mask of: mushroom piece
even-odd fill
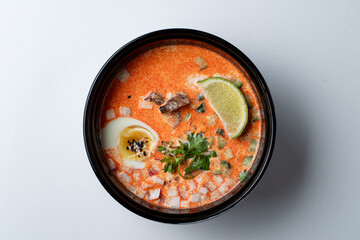
[[[181,121],[181,115],[179,111],[178,112],[172,113],[168,113],[163,115],[163,117],[166,123],[172,127],[174,129],[176,128]]]
[[[160,108],[161,113],[169,113],[173,112],[178,109],[191,103],[190,102],[190,101],[186,94],[182,92],[179,92],[166,101],[164,105],[160,106],[159,110]]]
[[[164,103],[165,101],[161,94],[156,92],[151,92],[143,99],[146,100],[151,101],[158,105],[160,105]]]

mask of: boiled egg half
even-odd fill
[[[102,146],[105,150],[109,149],[116,148],[124,165],[128,167],[137,169],[144,168],[146,163],[146,159],[151,156],[151,154],[155,149],[159,138],[157,133],[149,126],[143,122],[133,118],[120,117],[109,122],[101,131],[100,137]]]

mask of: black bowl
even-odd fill
[[[263,78],[258,70],[252,62],[239,50],[231,44],[220,38],[205,32],[188,29],[167,29],[149,33],[135,39],[124,46],[111,56],[101,69],[95,79],[92,85],[86,102],[84,116],[84,139],[86,149],[90,163],[97,177],[106,190],[121,204],[128,209],[139,215],[152,220],[169,223],[184,223],[201,221],[218,215],[233,206],[240,201],[254,188],[261,178],[270,160],[272,154],[275,141],[276,120],[274,107],[270,92]],[[139,198],[126,189],[116,178],[107,165],[105,157],[101,147],[99,136],[100,130],[99,122],[100,120],[100,109],[105,94],[117,70],[119,69],[136,56],[149,49],[159,46],[169,44],[192,44],[207,48],[225,57],[241,70],[251,81],[251,85],[258,99],[260,106],[261,117],[264,119],[262,129],[262,139],[260,142],[260,149],[256,159],[251,167],[245,180],[239,184],[230,192],[218,200],[209,204],[197,208],[185,209],[171,209],[163,207],[155,206]]]

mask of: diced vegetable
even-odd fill
[[[227,140],[225,138],[219,137],[217,139],[218,148],[220,149],[224,148],[227,143]]]
[[[223,129],[219,128],[216,130],[216,134],[221,135],[219,136],[225,137],[225,131]]]
[[[253,158],[253,156],[249,156],[244,159],[242,164],[247,167],[249,167],[251,165]]]
[[[252,104],[250,95],[244,95],[247,105],[248,108],[253,108],[254,106]]]
[[[189,113],[185,113],[183,117],[183,121],[184,121],[186,122],[190,120],[191,116],[191,114]]]
[[[228,169],[226,168],[222,170],[222,173],[225,175],[223,176],[229,177],[231,173],[231,169]]]
[[[139,108],[144,109],[152,109],[153,107],[151,103],[145,100],[139,100]]]
[[[225,160],[221,160],[221,164],[220,162],[221,166],[222,166],[228,169],[231,169],[231,166],[229,162]]]
[[[201,93],[198,94],[198,99],[199,101],[203,101],[205,98],[203,94]]]
[[[112,109],[106,111],[106,116],[108,120],[110,120],[114,118],[115,118],[115,111]]]
[[[173,197],[178,196],[178,190],[176,186],[171,186],[173,187],[169,187],[167,191],[168,196]]]
[[[233,154],[231,150],[228,148],[224,151],[225,159],[227,160],[233,158]]]
[[[215,114],[212,114],[209,119],[208,124],[211,126],[215,126],[216,122],[216,121],[218,118],[219,117]]]
[[[219,191],[221,195],[223,195],[227,192],[228,188],[228,185],[225,183],[223,183],[223,184],[219,186],[218,191]]]
[[[183,208],[188,208],[189,206],[189,205],[188,201],[184,200],[180,202],[180,206]]]
[[[202,104],[199,104],[201,105],[197,107],[196,110],[197,111],[201,113],[204,113],[205,111],[205,106],[203,102]]]
[[[121,82],[122,83],[124,83],[130,76],[130,75],[127,69],[126,68],[122,68],[117,74],[115,78]]]
[[[242,87],[244,83],[241,81],[237,79],[231,81],[239,88]]]
[[[211,191],[214,191],[216,188],[215,184],[211,181],[210,181],[206,183],[205,186],[206,187]]]
[[[154,183],[158,184],[163,185],[165,181],[162,179],[156,176],[153,176],[152,179]]]
[[[197,106],[198,103],[195,98],[190,98],[190,107],[191,109],[195,109],[199,106]]]
[[[149,191],[150,197],[149,195],[149,200],[153,200],[159,198],[161,189],[153,189],[155,190],[151,190]]]
[[[120,181],[124,183],[128,183],[132,181],[131,177],[127,174],[125,172],[121,172],[117,174],[119,179],[120,179]]]
[[[213,171],[213,175],[221,175],[221,170],[219,169],[217,169]]]
[[[249,175],[248,175],[246,170],[244,170],[240,173],[239,177],[239,181],[242,182],[246,182],[246,181],[249,177]]]
[[[207,68],[208,66],[206,62],[203,58],[199,56],[200,57],[198,57],[194,60],[197,65],[199,70],[202,70]]]
[[[216,185],[218,186],[225,180],[220,176],[214,176],[213,179],[214,180]]]
[[[197,203],[201,201],[201,194],[199,193],[193,193],[195,194],[191,195],[189,201],[195,203]]]
[[[259,116],[258,112],[256,108],[253,108],[252,115],[252,122],[255,122],[259,120],[260,119]]]
[[[214,135],[213,137],[212,135],[208,140],[209,144],[209,148],[211,148],[213,146],[215,139]]]
[[[170,207],[173,208],[179,208],[180,202],[180,197],[175,197],[171,199],[170,203]]]
[[[131,109],[128,107],[120,107],[120,113],[121,117],[129,117],[131,114]]]
[[[251,139],[250,143],[249,152],[255,152],[257,145],[258,141],[254,139]]]
[[[206,195],[208,191],[208,189],[204,187],[201,187],[199,190],[200,193]]]

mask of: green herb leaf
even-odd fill
[[[205,106],[203,102],[202,104],[198,105],[200,106],[196,108],[196,112],[197,111],[201,113],[204,113],[205,111]]]
[[[209,156],[203,156],[195,158],[197,160],[192,161],[186,169],[185,167],[185,173],[187,174],[193,171],[201,169],[204,170],[209,170],[210,160]]]
[[[258,118],[260,117],[255,117],[255,119],[254,117],[252,121],[255,122],[261,119]]]
[[[215,151],[211,150],[210,153],[211,157],[217,157],[217,153]]]
[[[193,158],[185,169],[185,175],[199,169],[204,170],[209,170],[210,162],[210,157],[216,157],[217,155],[215,151],[211,151],[209,156],[204,154],[209,151],[209,143],[206,137],[204,137],[204,133],[194,134],[196,133],[192,133],[187,136],[188,142],[180,142],[180,146],[171,146],[171,149],[169,149],[164,146],[158,146],[158,151],[162,152],[165,151],[165,157],[160,161],[166,163],[163,169],[166,172],[174,173],[176,167],[178,167],[179,175],[187,179],[195,176],[188,177],[181,174],[180,169],[180,165],[184,163],[186,159]],[[162,142],[163,145],[168,143]]]
[[[158,147],[157,151],[161,152],[166,151],[166,147],[162,146],[158,146]]]
[[[220,164],[222,164],[220,165],[228,169],[231,169],[231,166],[229,162],[224,160],[221,160]]]

